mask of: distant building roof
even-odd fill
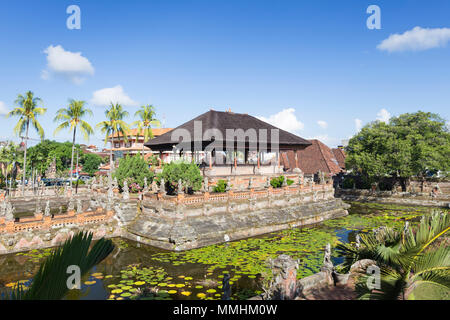
[[[298,151],[298,161],[300,169],[306,174],[313,174],[318,172],[319,170],[326,173],[333,175],[337,174],[342,171],[337,159],[331,149],[319,140],[314,139],[309,141],[313,144],[306,148]]]
[[[341,148],[333,148],[332,151],[334,155],[336,160],[337,160],[339,165],[342,170],[345,170],[345,160],[346,156],[345,151]]]
[[[172,130],[172,128],[152,128],[152,132],[154,137],[156,137],[161,135]],[[136,128],[132,128],[134,129],[130,129],[127,133],[127,137],[136,137],[137,133],[138,135],[138,129]],[[124,136],[120,133],[116,134],[114,134],[114,138]],[[108,138],[111,138],[112,136],[113,135],[109,135]],[[142,136],[142,130],[140,136]]]
[[[265,129],[267,133],[266,141],[269,148],[271,141],[271,130],[275,129],[279,129],[279,142],[280,149],[284,147],[294,149],[299,149],[312,144],[304,139],[247,114],[243,114],[230,112],[223,112],[211,110],[175,128],[174,131],[178,129],[182,129],[189,133],[192,139],[191,143],[198,142],[202,142],[202,148],[212,142],[212,138],[205,137],[207,130],[213,136],[216,143],[221,143],[225,151],[225,146],[226,142],[236,143],[238,138],[234,137],[227,142],[227,129],[235,130],[240,129],[246,131],[250,129],[254,129],[256,133],[258,142],[261,140],[259,129]],[[179,143],[179,140],[172,140],[172,132],[168,132],[146,142],[145,145],[153,150],[172,150],[172,146]],[[202,131],[199,140],[194,133],[194,124],[197,120],[202,123]],[[219,131],[222,137],[215,137],[211,130]],[[248,142],[248,136],[245,142]]]

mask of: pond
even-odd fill
[[[379,226],[402,227],[404,220],[411,220],[425,214],[431,213],[432,208],[352,202],[349,216],[329,221],[309,227],[291,229],[242,240],[181,252],[169,252],[123,239],[112,239],[117,247],[108,257],[83,278],[81,290],[73,290],[68,294],[67,299],[106,299],[117,300],[130,299],[146,288],[151,290],[144,299],[166,300],[171,299],[201,299],[212,300],[221,298],[223,276],[228,273],[231,277],[232,299],[246,299],[262,292],[262,284],[270,272],[266,264],[267,258],[274,258],[283,253],[301,260],[297,278],[302,278],[318,272],[322,264],[324,247],[330,242],[333,247],[339,242],[354,242],[358,232],[367,232]],[[28,285],[45,257],[51,254],[52,248],[0,256],[0,293],[13,288],[19,282]],[[341,263],[341,258],[333,257],[335,264]]]

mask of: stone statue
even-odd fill
[[[177,189],[177,194],[182,194],[183,192],[183,184],[181,179],[178,180]]]
[[[285,175],[282,183],[282,187],[286,187],[287,185],[287,178]]]
[[[160,187],[159,192],[164,195],[165,194],[166,194],[165,186],[165,182],[164,178],[161,178],[160,185]]]
[[[203,191],[205,192],[209,192],[209,181],[208,177],[205,176],[203,182]]]
[[[147,193],[148,191],[148,184],[147,177],[144,177],[144,184],[143,193]]]
[[[325,270],[332,271],[334,268],[333,264],[331,260],[331,247],[330,243],[328,243],[325,248],[324,258],[323,261],[323,265],[322,269]]]
[[[83,211],[81,198],[80,200],[78,197],[77,202],[77,208],[76,210],[78,214],[82,213]]]
[[[270,269],[271,268],[273,276],[273,280],[269,284],[269,286],[263,288],[264,292],[263,297],[264,300],[292,300],[296,297],[298,292],[296,274],[297,276],[297,270],[299,266],[299,260],[294,260],[288,255],[283,254],[274,259],[268,259]]]
[[[113,184],[112,182],[113,189],[118,189],[118,184],[117,177],[114,177]]]
[[[47,199],[46,204],[44,212],[44,216],[49,216],[51,215],[50,211],[51,213],[50,206],[50,201],[48,200]]]
[[[155,193],[159,192],[158,191],[158,188],[156,180],[153,180],[151,186],[151,191]]]
[[[230,276],[229,274],[225,274],[222,281],[222,285],[223,291],[222,300],[231,300],[231,287],[229,282],[230,280]]]
[[[360,239],[361,239],[359,234],[357,234],[356,237],[356,242],[355,246],[358,250],[360,248],[361,242],[360,244]]]
[[[231,183],[231,179],[232,178],[228,177],[227,178],[226,190],[227,192],[231,190],[232,185]]]
[[[253,187],[253,178],[251,177],[250,176],[249,181],[248,189],[252,189]]]
[[[7,204],[5,217],[6,219],[6,221],[13,221],[15,220],[14,213],[15,209],[12,205],[11,202],[8,202]]]
[[[127,179],[125,179],[123,185],[123,199],[125,200],[129,200],[130,196],[129,198],[129,189]]]
[[[67,211],[74,211],[74,206],[73,199],[74,198],[70,197],[67,209]]]
[[[300,171],[299,175],[299,179],[298,177],[299,181],[298,183],[299,185],[303,185],[303,183],[304,175],[302,171]]]
[[[270,177],[267,177],[266,180],[265,187],[268,188],[271,186],[270,181]]]
[[[0,209],[0,217],[3,216],[7,215],[6,214],[7,208],[7,203],[8,201],[6,200],[2,202]]]

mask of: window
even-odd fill
[[[114,146],[115,148],[119,148],[120,146],[120,144],[119,143],[115,143]]]

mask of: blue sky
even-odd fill
[[[67,105],[68,98],[86,100],[95,115],[89,120],[93,125],[101,121],[106,107],[100,104],[111,95],[123,102],[132,115],[141,104],[153,104],[166,127],[174,127],[210,109],[247,113],[268,120],[305,138],[318,137],[332,147],[356,133],[358,124],[365,124],[376,119],[419,110],[435,112],[449,120],[450,85],[450,1],[412,1],[230,1],[121,1],[55,1],[0,1],[0,114],[12,109],[17,94],[31,90],[44,101],[48,113],[40,118],[48,138],[64,141],[70,137],[69,131],[53,137],[56,125],[53,121],[56,110]],[[81,8],[81,30],[68,30],[66,8],[73,3]],[[381,30],[368,30],[366,8],[373,3],[381,8]],[[0,138],[19,140],[12,135],[13,120],[0,116]],[[96,133],[90,142],[102,146],[101,133]],[[400,38],[391,39],[380,48],[376,46],[394,34],[398,34]]]

